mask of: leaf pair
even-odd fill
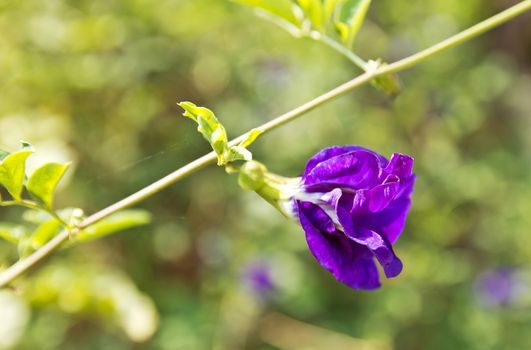
[[[346,47],[351,48],[355,38],[364,20],[372,0],[263,0],[233,0],[239,3],[258,9],[283,20],[305,32],[312,29],[331,37],[339,36],[339,38]]]
[[[210,144],[217,156],[218,160],[217,165],[223,166],[235,161],[239,160],[252,161],[252,154],[246,148],[263,132],[257,129],[251,130],[246,136],[242,142],[235,146],[230,146],[225,128],[219,121],[211,110],[207,108],[197,106],[191,102],[182,102],[177,104],[186,111],[182,115],[195,121],[198,125],[197,130]]]
[[[0,153],[0,184],[6,189],[16,202],[21,202],[26,176],[25,172],[26,168],[26,160],[34,151],[31,145],[23,142],[22,147],[19,151],[11,153],[1,150]],[[29,178],[26,185],[26,188],[31,196],[41,205],[51,211],[53,204],[53,197],[56,186],[70,165],[70,164],[47,163],[36,170]]]

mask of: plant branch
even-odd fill
[[[320,42],[346,57],[349,60],[358,67],[365,71],[367,68],[367,62],[366,62],[352,51],[347,48],[331,38],[327,36],[316,31],[311,31],[309,37],[319,42]]]
[[[361,58],[353,52],[330,37],[315,30],[303,30],[289,22],[281,18],[261,10],[255,10],[258,16],[274,24],[286,31],[296,38],[308,37],[314,40],[322,43],[343,55],[353,63],[365,72],[367,63]]]
[[[373,79],[387,74],[401,71],[411,67],[441,52],[475,37],[497,26],[526,11],[531,9],[531,0],[525,0],[496,15],[473,26],[429,48],[388,65],[371,68],[361,75],[288,112],[264,124],[257,128],[265,133],[275,129],[332,100],[369,82]],[[4,287],[49,255],[59,247],[73,234],[120,210],[136,204],[150,197],[187,176],[215,162],[217,158],[215,152],[210,152],[135,193],[90,216],[70,232],[64,230],[30,256],[17,262],[7,269],[0,273],[0,288]],[[231,141],[229,145],[236,145],[244,139],[247,134],[244,134]]]

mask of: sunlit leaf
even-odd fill
[[[314,28],[320,31],[324,30],[323,29],[323,8],[321,0],[297,0],[298,3]]]
[[[251,131],[246,134],[246,138],[238,145],[242,147],[247,147],[253,143],[263,132],[262,130],[258,129],[252,129]]]
[[[48,242],[52,238],[59,233],[62,228],[62,224],[54,218],[50,217],[48,220],[39,225],[31,235],[31,245],[33,249],[37,249]]]
[[[26,149],[9,154],[0,162],[0,184],[5,187],[14,199],[18,201],[21,199],[21,194],[24,186],[25,172],[25,164],[26,160],[33,150]]]
[[[341,2],[336,25],[339,32],[340,32],[340,36],[345,45],[350,48],[364,20],[371,3],[371,0],[345,0]]]
[[[336,6],[339,0],[324,0],[323,7],[323,17],[324,23],[328,23],[332,18],[336,8]]]
[[[291,0],[234,0],[232,1],[249,6],[253,8],[262,10],[270,13],[298,26],[300,24],[293,10],[293,4]]]
[[[222,165],[226,163],[226,157],[229,152],[227,135],[224,127],[218,120],[212,111],[206,108],[197,106],[190,102],[182,102],[177,104],[186,111],[182,115],[195,121],[198,125],[197,129],[210,144],[212,148],[218,156],[218,165]]]
[[[79,232],[77,236],[77,241],[82,242],[88,241],[103,237],[129,228],[148,224],[151,220],[151,214],[145,210],[133,209],[123,210],[112,215],[94,224]]]
[[[70,165],[70,163],[64,164],[64,165],[56,163],[47,163],[36,170],[30,177],[27,184],[27,188],[32,197],[45,206],[50,209],[52,208],[54,191],[58,183]]]

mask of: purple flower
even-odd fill
[[[247,287],[258,299],[263,300],[267,299],[275,289],[275,287],[271,273],[271,269],[269,265],[263,261],[254,261],[246,266],[243,272],[242,277],[243,281]]]
[[[413,159],[409,156],[396,153],[388,160],[376,152],[357,146],[336,146],[321,150],[309,160],[301,180],[301,189],[294,194],[300,222],[306,234],[306,238],[309,248],[319,263],[333,274],[336,279],[354,289],[374,289],[380,286],[378,271],[375,263],[375,259],[379,262],[388,278],[397,276],[402,271],[402,263],[393,251],[392,245],[396,242],[404,227],[411,200],[415,176],[412,172]]]
[[[528,290],[526,283],[521,277],[515,268],[507,267],[502,267],[495,269],[489,270],[481,274],[478,278],[476,284],[476,293],[481,304],[487,307],[495,307],[508,306],[516,302],[519,296]]]

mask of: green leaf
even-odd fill
[[[61,231],[63,225],[59,221],[54,218],[50,217],[50,218],[38,226],[35,230],[31,235],[31,247],[35,250],[39,248],[45,244]]]
[[[70,165],[70,163],[65,164],[51,163],[47,163],[36,170],[30,177],[27,184],[27,188],[32,197],[49,209],[52,209],[54,191],[58,183]]]
[[[222,124],[218,120],[212,111],[206,108],[197,106],[190,102],[182,102],[177,104],[186,111],[182,115],[195,121],[198,125],[197,129],[210,144],[212,148],[218,156],[218,165],[223,165],[227,163],[227,156],[229,151],[228,142],[226,131]]]
[[[371,3],[371,0],[345,0],[341,2],[336,24],[342,40],[347,47],[351,48],[355,38],[364,20]]]
[[[24,237],[26,232],[24,227],[20,225],[10,224],[6,223],[2,223],[1,225],[0,223],[0,238],[12,243],[17,244],[18,244],[20,240]]]
[[[24,186],[25,172],[25,164],[26,160],[33,150],[26,149],[9,154],[0,162],[0,184],[6,188],[13,198],[17,201],[21,201],[21,194]]]
[[[246,5],[253,8],[262,10],[281,18],[289,22],[298,26],[300,25],[300,21],[297,18],[293,10],[294,5],[291,0],[232,0],[241,4]]]
[[[247,133],[244,139],[236,146],[229,147],[227,136],[225,129],[215,116],[213,112],[206,108],[197,106],[190,102],[182,102],[177,104],[184,109],[183,115],[195,121],[198,125],[198,130],[211,145],[218,158],[218,166],[226,165],[233,161],[242,160],[248,161],[252,159],[252,153],[245,148],[255,141],[262,131],[258,129],[254,129]]]
[[[324,0],[323,7],[323,17],[324,23],[328,23],[332,18],[335,11],[338,0]]]
[[[19,247],[19,252],[21,255],[26,255],[36,250],[45,244],[59,233],[64,227],[63,223],[52,216],[48,213],[41,210],[30,209],[24,212],[23,219],[26,221],[37,225],[37,227]],[[84,216],[82,210],[78,208],[65,208],[57,211],[56,213],[64,222],[75,225],[80,223]]]
[[[247,133],[245,139],[241,142],[240,142],[239,146],[243,147],[247,147],[253,143],[263,132],[262,130],[258,129],[252,129],[251,131]]]
[[[90,226],[79,232],[77,239],[78,242],[84,242],[96,239],[130,228],[147,224],[151,221],[151,217],[150,213],[144,210],[134,209],[127,210],[123,210],[112,215]]]
[[[302,9],[306,16],[310,21],[313,27],[319,31],[323,31],[324,27],[323,26],[323,8],[321,0],[297,0],[298,4]]]

